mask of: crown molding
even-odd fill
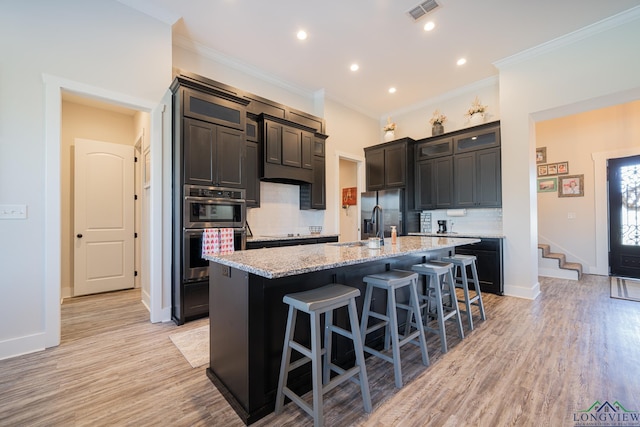
[[[253,66],[237,60],[214,49],[180,35],[174,35],[173,42],[173,46],[192,52],[200,56],[214,61],[230,68],[259,79],[268,83],[309,99],[313,100],[316,91],[289,83],[274,75],[266,73]]]
[[[620,26],[636,20],[640,19],[640,5],[625,11],[557,38],[505,58],[494,62],[493,65],[500,69],[529,60],[536,57],[570,45],[600,33]]]

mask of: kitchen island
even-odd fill
[[[294,246],[241,251],[228,255],[206,257],[210,262],[209,316],[210,320],[210,365],[205,372],[246,424],[251,424],[273,411],[288,308],[282,301],[284,294],[308,290],[332,283],[340,283],[360,289],[363,296],[365,288],[362,278],[367,275],[394,269],[410,269],[412,265],[450,253],[458,246],[476,243],[479,239],[462,238],[405,236],[399,237],[396,245],[390,245],[390,239],[379,249],[369,249],[364,242],[315,244],[306,246]],[[353,362],[351,343],[340,336],[335,336],[333,362],[346,366]],[[304,367],[290,374],[290,386],[298,391],[310,389],[309,370]],[[305,341],[304,330],[308,330],[308,319],[299,316],[296,340]],[[335,317],[337,324],[347,324],[346,312],[338,311]],[[358,312],[362,311],[362,296],[357,299]],[[384,307],[385,301],[380,297],[374,304]],[[367,342],[378,340],[374,334]]]

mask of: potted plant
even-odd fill
[[[394,139],[395,135],[395,131],[397,126],[396,123],[392,122],[390,117],[388,117],[387,122],[387,124],[383,127],[383,131],[385,134],[385,140],[389,141]]]
[[[477,95],[472,103],[471,108],[469,108],[465,114],[470,124],[478,124],[484,122],[485,118],[486,111],[489,107],[485,105],[482,105]]]
[[[444,128],[443,124],[448,118],[437,109],[434,112],[432,117],[429,122],[431,123],[432,127],[432,135],[434,136],[439,135],[444,133]]]

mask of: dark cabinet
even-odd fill
[[[475,207],[501,207],[501,173],[500,148],[487,149],[454,155],[455,164],[454,169],[454,189],[455,205],[460,208]]]
[[[413,145],[414,141],[408,137],[400,140],[365,148],[367,191],[372,191],[396,188],[413,188]],[[411,194],[411,190],[407,193]]]
[[[323,236],[321,237],[316,237],[310,238],[306,237],[300,238],[277,240],[249,241],[247,241],[246,246],[247,250],[278,247],[286,246],[307,245],[321,243],[327,243],[338,242],[338,236]]]
[[[499,295],[503,295],[504,291],[503,278],[503,241],[499,238],[482,238],[480,243],[456,247],[455,253],[469,255],[475,255],[477,258],[477,269],[480,286],[481,291]]]
[[[246,189],[245,198],[247,207],[260,207],[260,181],[259,179],[260,175],[259,171],[261,158],[260,153],[260,144],[248,141],[246,143],[245,170],[246,172]]]
[[[183,116],[197,119],[233,128],[244,131],[246,118],[245,105],[241,104],[190,88],[183,88]]]
[[[312,164],[313,134],[309,132],[268,120],[264,120],[265,136],[264,140],[265,148],[265,161],[269,163],[278,164],[299,168],[312,169]]]
[[[183,123],[184,129],[183,147],[184,153],[184,183],[202,185],[208,185],[239,188],[244,188],[243,166],[244,162],[244,151],[245,145],[243,132],[236,129],[228,128],[203,121],[185,118]]]
[[[313,154],[311,161],[313,176],[312,184],[302,184],[300,187],[300,209],[313,209],[322,210],[326,209],[326,175],[325,146],[325,142],[326,136],[318,134],[311,143],[313,144],[312,149]]]
[[[451,156],[419,161],[416,166],[416,209],[432,209],[451,208],[453,205],[453,160]]]

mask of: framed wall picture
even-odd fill
[[[557,192],[557,184],[558,182],[556,177],[550,177],[546,178],[538,178],[537,183],[537,193],[553,192]]]
[[[537,174],[539,177],[548,175],[548,169],[547,165],[538,165],[537,170]]]
[[[568,162],[560,162],[558,163],[557,164],[557,174],[559,175],[568,174],[569,172]]]
[[[570,175],[562,176],[558,178],[558,197],[584,197],[584,174],[579,175]]]
[[[536,164],[545,163],[546,163],[546,147],[540,147],[536,148]]]
[[[554,163],[546,165],[548,166],[548,175],[557,175],[557,164],[555,163]]]

